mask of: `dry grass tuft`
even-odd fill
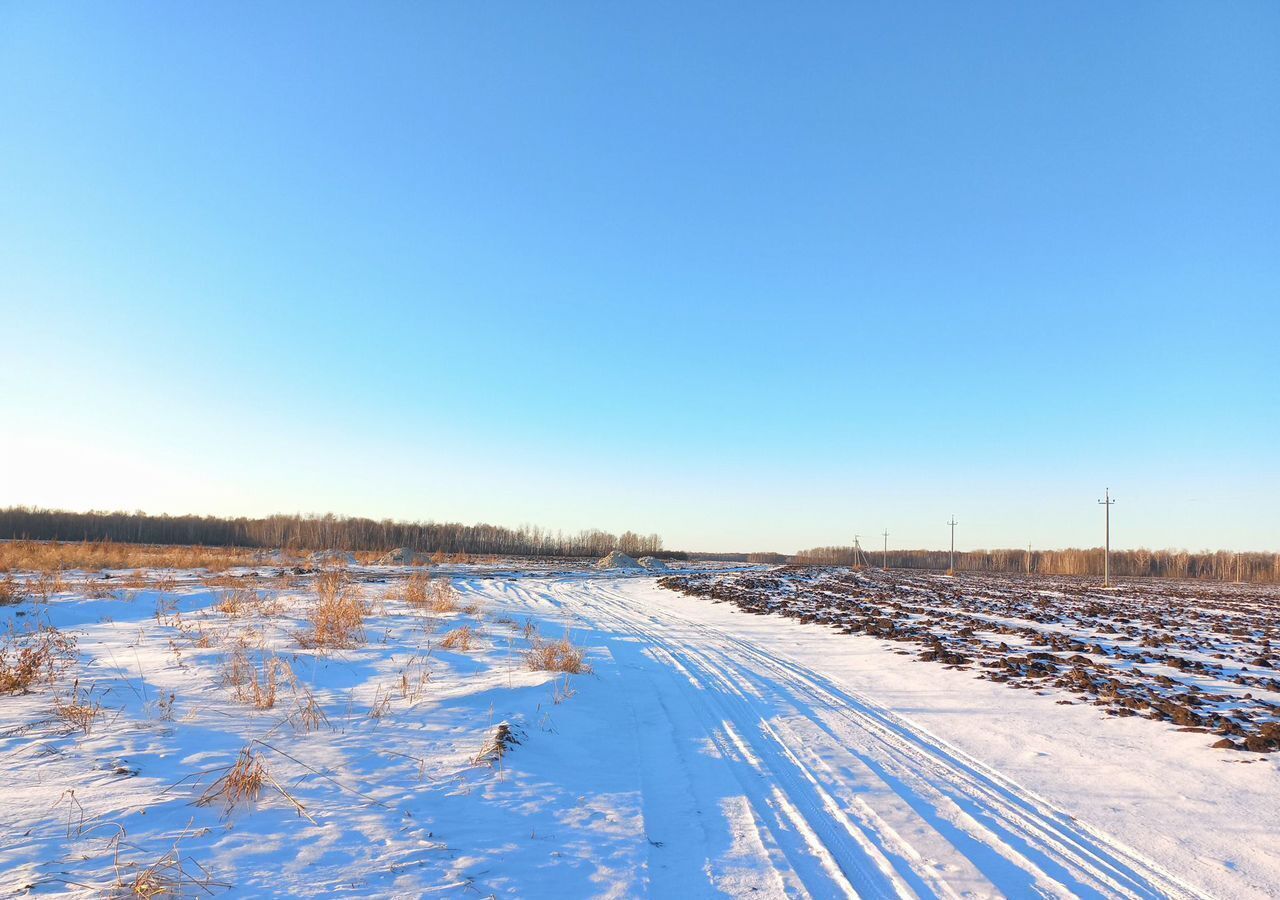
[[[298,636],[299,644],[309,648],[343,648],[352,646],[364,639],[364,620],[369,611],[367,604],[360,594],[358,589],[342,570],[326,570],[317,576],[314,584],[318,600],[311,611],[309,631]]]
[[[477,641],[477,634],[471,626],[465,625],[447,632],[443,635],[439,645],[443,648],[465,652],[471,650]]]
[[[38,573],[35,578],[29,580],[26,586],[30,594],[37,597],[42,601],[47,603],[55,594],[65,591],[69,588],[58,570],[49,570]]]
[[[458,608],[457,594],[449,578],[433,578],[428,572],[419,572],[409,576],[400,588],[389,595],[392,599],[401,599],[411,605],[427,609],[437,613],[453,612]]]
[[[146,569],[142,568],[137,568],[129,572],[122,574],[120,578],[120,583],[124,588],[132,590],[145,590],[150,584]]]
[[[115,880],[107,896],[140,898],[151,900],[155,898],[212,895],[215,888],[230,888],[228,884],[216,882],[207,870],[189,856],[184,856],[179,849],[179,844],[186,832],[177,839],[170,850],[150,865],[140,866],[136,863],[121,865],[119,859],[120,843],[124,833],[123,829],[112,841],[116,846]]]
[[[165,593],[170,593],[177,589],[177,578],[171,573],[165,573],[154,575],[149,586],[153,590]]]
[[[262,599],[258,591],[251,588],[239,586],[222,591],[219,602],[213,607],[218,611],[233,618],[258,610],[261,605]]]
[[[94,723],[103,712],[102,704],[90,697],[90,692],[81,690],[77,679],[68,698],[54,697],[54,714],[65,723],[69,728],[80,731],[86,735],[90,734]]]
[[[88,599],[108,599],[114,596],[116,588],[111,579],[105,574],[97,578],[83,580],[77,584],[75,589]]]
[[[223,683],[234,687],[236,699],[262,710],[275,708],[278,688],[281,684],[296,685],[296,678],[289,663],[273,655],[262,660],[256,667],[242,648],[236,648],[228,658],[223,674]]]
[[[227,816],[241,803],[256,801],[268,785],[293,806],[299,815],[317,824],[299,801],[286,791],[265,766],[260,756],[254,753],[252,744],[256,744],[274,750],[272,746],[256,740],[240,750],[235,764],[225,768],[222,775],[194,802],[202,807],[219,801],[223,807],[223,817]]]
[[[183,860],[175,856],[171,851],[152,864],[127,874],[123,873],[118,877],[115,887],[116,895],[149,899],[161,897],[182,897],[184,885],[197,885],[200,877],[185,871]]]
[[[432,612],[440,613],[453,612],[458,608],[457,593],[453,587],[451,580],[447,579],[432,580],[427,603]]]
[[[0,583],[0,606],[13,605],[22,602],[27,596],[24,586],[8,574]]]
[[[501,763],[506,753],[521,742],[515,730],[506,722],[501,722],[496,727],[494,732],[472,760],[473,765],[487,764],[493,766]]]
[[[0,640],[0,693],[25,693],[40,682],[54,683],[75,660],[75,638],[64,634],[51,626],[38,626],[35,630],[18,631],[11,628]]]
[[[296,731],[306,734],[316,731],[323,727],[329,727],[329,723],[326,715],[310,690],[307,690],[297,698],[297,705],[288,718],[289,722]]]
[[[525,655],[526,663],[530,669],[537,671],[551,671],[572,674],[582,674],[591,672],[590,666],[584,662],[585,650],[572,644],[567,636],[557,641],[535,641],[534,645]]]
[[[388,595],[391,599],[399,599],[411,605],[418,606],[427,606],[431,580],[430,574],[422,572],[412,574],[397,590],[390,591]]]
[[[221,775],[195,803],[201,806],[209,805],[217,801],[223,805],[225,816],[241,803],[254,801],[259,797],[264,786],[269,780],[269,776],[262,761],[253,751],[251,747],[246,746],[240,752],[235,763]]]

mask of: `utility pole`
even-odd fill
[[[884,554],[883,569],[887,572],[887,538],[889,534],[887,530],[883,532],[884,542]]]
[[[954,513],[950,521],[949,521],[951,537],[948,575],[954,575],[954,528],[957,523],[954,518]]]
[[[1028,544],[1026,558],[1026,574],[1030,575],[1031,571],[1031,558],[1032,544],[1029,542]]]
[[[860,536],[855,534],[853,564],[855,568],[859,566],[859,560],[864,557],[860,544]]]
[[[1106,525],[1106,539],[1104,555],[1104,587],[1109,587],[1109,508],[1115,501],[1109,497],[1109,488],[1106,488],[1105,499],[1097,501],[1098,503],[1104,505],[1106,513],[1105,517]]]

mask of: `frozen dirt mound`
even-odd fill
[[[596,567],[602,569],[641,569],[642,567],[638,561],[620,551],[615,550],[611,552],[596,563]]]
[[[653,571],[658,571],[663,572],[670,571],[669,567],[660,559],[650,556],[639,558],[638,564],[644,568]]]

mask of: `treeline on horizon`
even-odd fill
[[[1219,551],[1194,553],[1181,550],[1138,550],[1112,550],[1110,556],[1111,574],[1116,577],[1152,577],[1233,581],[1237,579],[1248,582],[1280,582],[1280,553]],[[1001,549],[960,552],[955,553],[956,571],[1061,575],[1102,575],[1104,550],[1099,548],[1049,550]],[[888,567],[947,570],[949,562],[948,550],[889,550],[887,557]],[[854,565],[854,549],[845,545],[803,550],[791,557],[792,564]],[[877,567],[885,561],[881,551],[863,549],[864,562]]]
[[[629,531],[616,535],[598,530],[585,530],[570,535],[525,525],[515,529],[485,524],[465,525],[457,523],[407,522],[327,515],[276,515],[259,518],[227,518],[191,515],[149,515],[139,512],[81,512],[23,507],[0,508],[0,538],[19,540],[69,541],[108,541],[120,543],[312,550],[386,551],[404,546],[423,553],[456,553],[552,557],[603,556],[615,548],[633,556],[648,555],[682,559],[686,555],[664,551],[658,534],[639,534]]]
[[[311,550],[386,551],[405,546],[424,553],[471,554],[547,557],[600,557],[616,549],[633,556],[653,555],[663,559],[724,561],[763,564],[853,565],[853,549],[847,546],[816,547],[789,556],[775,552],[725,553],[664,550],[660,535],[629,532],[618,535],[590,528],[570,535],[527,525],[517,528],[480,524],[393,521],[331,515],[276,515],[258,518],[185,515],[150,515],[140,512],[79,512],[18,506],[0,509],[0,539],[47,541],[103,541],[136,544]],[[1162,577],[1257,582],[1280,582],[1280,554],[1138,549],[1111,552],[1111,571],[1116,577]],[[1027,572],[1051,575],[1102,575],[1103,548],[1070,548],[1029,552],[1020,548],[956,552],[957,571],[1004,573]],[[946,570],[949,558],[946,550],[890,550],[888,567]],[[879,566],[884,560],[883,553],[864,549],[864,562]]]

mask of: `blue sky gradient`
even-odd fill
[[[0,309],[8,339],[0,368],[7,434],[0,447],[0,503],[246,514],[293,511],[660,532],[672,548],[793,550],[889,529],[893,546],[944,546],[953,512],[960,547],[1098,545],[1103,487],[1113,488],[1116,546],[1280,549],[1280,327],[1280,5],[1238,4],[358,4],[0,5]]]

